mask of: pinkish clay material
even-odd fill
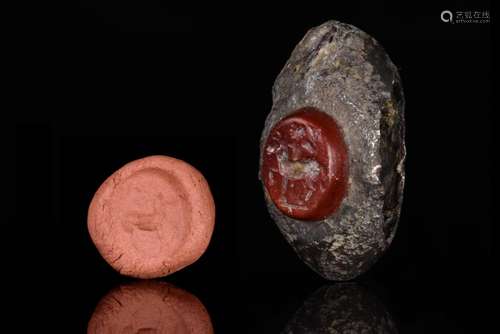
[[[124,285],[114,289],[99,302],[89,322],[87,330],[87,334],[108,333],[167,333],[190,334],[213,334],[213,329],[209,314],[201,302],[195,296],[168,283],[151,281],[141,281],[141,282]]]
[[[88,214],[88,228],[90,235],[100,254],[111,266],[122,274],[140,278],[153,278],[169,275],[195,262],[205,251],[209,243],[214,228],[215,214],[215,205],[208,184],[203,175],[190,165],[180,160],[165,156],[152,156],[130,162],[111,175],[98,189],[91,202]]]

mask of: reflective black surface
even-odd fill
[[[2,160],[6,199],[1,232],[3,297],[0,302],[13,326],[5,325],[1,332],[84,333],[99,301],[113,288],[136,281],[119,275],[104,262],[93,246],[86,229],[86,215],[90,199],[101,182],[124,163],[151,154],[167,154],[186,160],[201,170],[213,189],[217,209],[214,236],[205,254],[196,263],[175,274],[161,279],[197,297],[208,311],[215,333],[281,333],[302,321],[302,328],[324,331],[329,327],[318,329],[317,306],[324,311],[326,323],[342,314],[335,306],[354,312],[364,299],[368,304],[358,316],[403,333],[486,333],[492,320],[490,307],[493,260],[493,182],[496,171],[491,164],[494,149],[491,132],[496,123],[491,120],[492,40],[489,25],[446,25],[439,19],[444,4],[425,5],[418,2],[338,2],[287,4],[273,10],[272,6],[213,4],[172,13],[182,22],[182,17],[191,17],[182,29],[169,29],[170,23],[161,23],[162,10],[151,16],[161,20],[146,25],[144,31],[159,26],[159,33],[129,32],[146,20],[148,11],[126,9],[108,18],[107,10],[114,8],[84,1],[37,13],[25,37],[17,38],[20,64],[6,64],[16,71],[16,79],[7,84],[21,91],[2,119],[7,148]],[[407,180],[400,224],[392,245],[376,265],[355,281],[364,292],[354,296],[355,304],[337,301],[337,292],[323,293],[324,308],[306,301],[326,285],[337,285],[323,280],[298,259],[268,215],[258,177],[259,136],[271,107],[271,85],[296,44],[309,28],[332,18],[354,24],[374,36],[384,47],[400,70],[407,100]],[[459,2],[450,3],[450,10],[489,10],[489,1]],[[353,325],[348,318],[342,326]]]
[[[491,318],[488,304],[483,301],[487,299],[488,288],[471,282],[468,286],[452,280],[441,280],[427,281],[423,278],[419,281],[411,281],[396,278],[378,282],[374,280],[363,280],[359,282],[337,283],[313,282],[307,279],[283,281],[266,285],[259,285],[242,295],[245,311],[243,319],[244,326],[240,331],[244,333],[428,333],[469,333],[488,329]]]

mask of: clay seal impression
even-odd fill
[[[88,212],[88,231],[101,256],[115,269],[124,275],[142,278],[154,278],[168,275],[193,263],[203,254],[209,243],[214,228],[215,216],[215,205],[207,182],[201,173],[186,162],[166,156],[152,156],[130,162],[115,172],[99,187],[90,204]]]

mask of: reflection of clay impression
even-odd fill
[[[214,226],[215,210],[213,199],[206,181],[198,171],[185,162],[165,156],[153,156],[130,162],[110,176],[99,188],[91,202],[88,215],[88,226],[91,237],[104,259],[118,271],[126,275],[143,278],[150,278],[164,276],[176,271],[194,262],[202,255],[209,243]]]
[[[187,292],[165,282],[143,281],[128,285],[124,285],[112,290],[98,304],[89,322],[87,334],[106,333],[166,333],[187,334],[196,333],[205,334],[214,333],[209,315],[202,303],[194,296]]]

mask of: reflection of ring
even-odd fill
[[[441,20],[444,22],[452,22],[453,18],[453,16],[452,12],[448,10],[444,10],[443,12],[442,10],[441,16]],[[445,14],[447,14],[448,18],[445,18]]]
[[[382,302],[368,290],[356,284],[350,283],[343,283],[332,285],[325,285],[311,295],[288,323],[284,333],[345,333],[350,332],[397,334],[398,330],[396,324],[388,310]]]

